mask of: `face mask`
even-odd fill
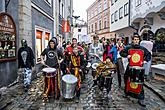
[[[24,39],[21,41],[22,47],[26,47],[27,45],[27,43],[25,39]]]

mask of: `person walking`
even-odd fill
[[[24,39],[21,40],[22,47],[19,48],[18,53],[18,66],[19,70],[21,67],[22,71],[22,72],[24,76],[24,91],[27,92],[31,84],[32,68],[33,66],[34,68],[34,54],[32,50],[28,45],[26,40]]]
[[[140,105],[144,107],[146,107],[145,103],[144,102],[144,97],[145,99],[143,84],[144,80],[144,73],[140,73],[144,71],[142,70],[144,69],[140,69],[140,67],[142,68],[143,64],[151,60],[151,53],[144,47],[139,45],[140,41],[140,36],[136,33],[134,33],[132,40],[132,44],[127,46],[120,52],[120,55],[123,57],[127,57],[129,61],[129,65],[128,63],[127,68],[124,75],[125,89],[125,96],[129,95],[137,99],[138,99],[139,106]],[[131,81],[132,79],[137,81],[141,83],[136,83]],[[130,73],[133,71],[133,74]],[[139,71],[138,69],[139,67]],[[134,78],[135,76],[135,80]],[[134,66],[135,65],[137,66]],[[139,73],[136,73],[137,72]],[[136,75],[137,74],[139,75]]]

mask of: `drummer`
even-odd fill
[[[48,47],[44,49],[44,50],[41,54],[41,64],[42,64],[46,67],[56,68],[58,71],[59,66],[58,62],[58,58],[62,58],[62,56],[63,56],[61,51],[57,48],[58,42],[57,44],[57,40],[53,39],[51,39],[48,44]],[[55,98],[58,99],[60,95],[60,89],[59,84],[56,85],[58,85],[56,90],[55,93],[56,94]],[[44,92],[48,90],[45,89],[49,89],[46,87],[49,85],[45,85],[44,90]],[[60,75],[55,76],[57,77],[56,79],[57,81],[55,82],[59,82],[58,79],[59,81],[58,76]],[[45,76],[45,84],[47,84],[47,79]],[[45,58],[46,55],[46,61],[45,61],[44,57]]]
[[[101,74],[102,71],[105,70],[104,72],[106,73],[104,74],[105,76],[109,75],[109,70],[115,69],[115,65],[111,62],[111,59],[110,56],[106,56],[106,61],[102,62],[96,68],[97,73],[96,73],[96,77],[98,77],[99,74]],[[109,69],[105,70],[106,68],[109,68]],[[109,92],[109,90],[106,91]],[[101,87],[100,89],[102,89]],[[103,85],[102,86],[103,87]],[[97,78],[96,78],[97,79]],[[111,89],[111,88],[110,88]]]
[[[149,61],[150,61],[151,57],[151,55],[149,51],[145,48],[141,46],[140,46],[139,42],[140,44],[140,36],[136,33],[135,32],[132,38],[132,44],[127,46],[126,47],[125,49],[120,52],[120,55],[123,57],[127,57],[129,59],[129,63],[127,67],[126,71],[124,75],[125,89],[125,93],[126,97],[128,95],[130,95],[138,99],[139,106],[140,105],[144,107],[146,106],[144,102],[144,93],[143,84],[142,86],[140,94],[135,94],[128,92],[127,92],[126,88],[127,90],[127,83],[129,76],[130,78],[129,69],[131,55],[129,55],[129,50],[134,49],[138,49],[135,51],[142,50],[144,53],[143,59],[143,63],[145,63]]]
[[[73,48],[73,52],[72,52],[70,56],[69,54],[69,59],[67,61],[67,73],[70,73],[74,75],[78,78],[78,84],[76,92],[76,102],[80,101],[79,100],[81,87],[80,85],[81,81],[81,77],[80,72],[82,72],[82,71],[81,67],[82,68],[84,64],[83,62],[84,60],[83,59],[83,55],[81,55],[79,51],[77,46],[74,46]]]

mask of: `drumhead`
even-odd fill
[[[68,75],[64,75],[62,78],[62,79],[64,82],[72,84],[77,82],[78,80],[76,76],[75,78],[75,76],[71,74],[66,74]]]
[[[52,73],[56,71],[56,69],[54,68],[43,68],[42,71],[48,73]]]
[[[96,63],[93,63],[92,66],[93,69],[97,69],[95,68],[100,64]]]
[[[136,66],[130,66],[131,69],[138,69],[139,70],[144,69],[144,67]]]
[[[86,67],[88,68],[91,67],[91,63],[89,61]]]

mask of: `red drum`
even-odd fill
[[[138,84],[134,82],[130,82],[130,78],[128,78],[127,83],[126,90],[127,94],[129,92],[136,94],[140,94],[140,93],[142,89],[142,84]]]
[[[54,95],[59,93],[57,93],[58,89],[58,77],[57,72],[55,68],[45,68],[41,70],[44,72],[45,72],[45,80],[44,93],[45,97],[51,96],[55,96]]]
[[[145,70],[144,67],[133,66],[131,67],[130,65],[129,70],[130,78],[130,82],[134,82],[135,83],[140,84],[144,82],[144,74]]]
[[[143,65],[143,63],[144,51],[140,49],[130,49],[128,53],[129,53],[130,56],[131,54],[130,62],[130,66],[138,66],[142,67]]]
[[[129,69],[129,77],[127,81],[126,91],[129,92],[136,94],[140,94],[140,93],[142,89],[142,85],[144,81],[144,72],[146,70],[142,67],[136,66],[130,66]]]

